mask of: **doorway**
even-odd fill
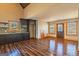
[[[63,38],[64,40],[64,23],[58,23],[57,26],[57,38]]]
[[[36,37],[36,21],[32,20],[29,22],[29,27],[30,37],[31,39],[35,39]]]

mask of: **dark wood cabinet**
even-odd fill
[[[24,29],[24,32],[28,32],[30,34],[30,38],[36,38],[36,20],[28,19],[20,19],[21,27],[22,30],[23,28],[22,33]],[[27,28],[24,28],[25,27]]]

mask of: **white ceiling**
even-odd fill
[[[24,9],[24,17],[26,18],[30,18],[39,20],[50,21],[52,20],[53,21],[61,19],[73,18],[77,18],[78,16],[78,12],[79,4],[75,4],[77,3],[73,4],[72,3],[70,4],[65,3],[61,4],[55,4],[57,3],[52,4],[54,3],[50,4],[35,4],[33,3],[31,4],[27,7]]]

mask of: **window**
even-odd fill
[[[67,35],[76,35],[77,33],[77,22],[75,21],[68,21],[67,26]]]
[[[52,23],[50,23],[50,33],[54,33],[54,24]]]
[[[58,24],[58,32],[62,32],[63,30],[63,25],[62,24]]]

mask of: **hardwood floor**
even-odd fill
[[[49,38],[51,39],[38,40],[32,39],[24,41],[17,42],[13,43],[6,44],[4,45],[0,45],[0,56],[75,56],[79,55],[77,52],[77,46],[78,42],[76,41],[70,41],[62,39],[57,39]]]

